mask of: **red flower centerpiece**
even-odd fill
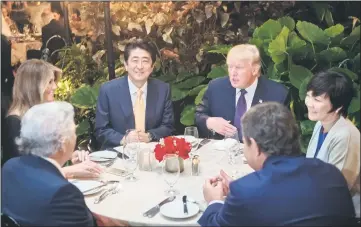
[[[158,161],[162,161],[165,154],[176,154],[181,158],[184,160],[189,158],[189,151],[190,153],[192,147],[190,143],[185,140],[184,138],[180,138],[172,136],[169,136],[163,139],[160,139],[160,141],[155,147],[155,157]]]
[[[189,151],[190,153],[192,147],[190,143],[185,140],[184,138],[180,138],[172,136],[170,136],[165,138],[160,140],[160,141],[155,147],[154,151],[155,153],[155,157],[159,162],[163,161],[163,159],[166,154],[174,154],[178,155],[179,164],[180,168],[180,172],[183,172],[184,168],[184,164],[183,160],[189,158]],[[175,171],[171,168],[171,165],[166,167],[167,171],[171,172]]]

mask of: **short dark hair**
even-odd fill
[[[72,13],[78,15],[76,16],[80,17],[80,11],[78,9],[74,8],[72,11]]]
[[[321,72],[312,77],[307,86],[307,92],[312,91],[312,96],[319,96],[325,94],[330,100],[332,106],[331,113],[341,107],[342,107],[340,113],[342,116],[347,117],[348,109],[355,92],[353,86],[353,82],[348,76],[341,73],[330,70],[326,70],[328,71]]]
[[[151,55],[152,63],[153,64],[155,63],[156,59],[156,53],[154,47],[148,42],[142,39],[136,39],[136,40],[127,44],[126,45],[124,51],[124,56],[125,62],[127,62],[129,58],[130,54],[131,51],[137,48],[142,49],[146,51]]]
[[[282,155],[291,156],[297,156],[302,154],[300,142],[300,132],[297,123],[290,110],[285,106],[276,102],[267,102],[259,104],[252,107],[244,114],[241,122],[242,126],[243,136],[246,144],[251,144],[250,138],[254,139],[261,150],[263,152],[269,156],[278,156]]]

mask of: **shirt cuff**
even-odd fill
[[[224,204],[224,201],[220,200],[215,200],[211,201],[208,205],[209,206],[215,203],[220,203]]]

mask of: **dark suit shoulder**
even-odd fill
[[[269,88],[270,88],[275,91],[281,91],[288,92],[288,89],[284,85],[280,83],[269,79],[263,76],[260,76],[259,79],[263,84]]]
[[[225,77],[221,77],[211,80],[209,83],[209,85],[214,86],[225,86],[230,84],[229,77],[227,76],[223,76]]]

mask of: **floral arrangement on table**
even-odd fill
[[[155,157],[160,163],[163,159],[164,155],[169,154],[176,154],[181,158],[184,160],[189,158],[189,154],[192,148],[192,145],[183,138],[179,138],[174,136],[168,136],[168,137],[160,139],[159,143],[156,145],[154,150],[155,154]]]

